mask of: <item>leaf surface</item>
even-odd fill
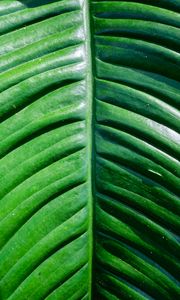
[[[180,297],[179,277],[180,273],[179,255],[180,209],[179,201],[180,188],[180,110],[179,78],[180,68],[179,42],[180,32],[180,0],[94,1],[83,0],[35,1],[30,0],[8,1],[2,0],[0,5],[0,189],[0,300],[38,300],[133,299],[137,300],[154,299],[172,300]]]

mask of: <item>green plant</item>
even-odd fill
[[[180,97],[179,91],[180,57],[179,52],[180,34],[180,0],[140,0],[112,1],[64,0],[58,1],[42,0],[4,1],[0,2],[0,120],[0,242],[1,246],[0,259],[0,300],[27,300],[130,299],[142,300],[149,299],[172,300],[180,298],[180,289],[178,283],[180,250],[178,237],[180,225],[179,210],[179,177],[180,173],[179,152],[179,132],[180,114],[178,109]]]

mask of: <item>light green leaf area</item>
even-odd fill
[[[180,298],[180,197],[180,76],[180,0],[128,0],[124,1],[90,0],[38,0],[1,0],[0,5],[0,276],[0,300],[118,300],[175,300]]]

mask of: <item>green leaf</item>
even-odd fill
[[[97,299],[174,300],[180,297],[180,241],[179,237],[180,227],[180,110],[179,76],[180,72],[180,0],[128,0],[124,1],[90,0],[20,0],[1,0],[0,6],[0,183],[0,300],[74,300]]]

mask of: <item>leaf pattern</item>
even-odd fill
[[[180,207],[179,203],[180,185],[180,113],[179,108],[180,38],[180,0],[110,0],[40,0],[2,1],[0,3],[0,224],[0,299],[19,300],[77,300],[98,299],[173,300],[180,297],[179,275],[180,271],[180,245],[179,241],[180,223]]]
[[[1,160],[0,164],[1,208],[0,216],[1,254],[0,266],[1,288],[1,299],[54,299],[58,297],[65,299],[84,297],[88,292],[89,262],[89,219],[88,202],[89,197],[88,168],[87,162],[88,154],[87,149],[88,145],[86,129],[87,93],[87,63],[85,57],[86,50],[84,21],[80,1],[40,1],[41,3],[12,1],[9,5],[3,1],[1,8],[0,26],[1,30],[0,43],[0,66],[1,70],[0,79],[0,116],[1,120],[0,129],[0,138],[1,142],[0,151]]]
[[[97,240],[95,253],[96,259],[96,299],[176,299],[180,294],[180,289],[178,285],[179,271],[179,241],[178,236],[180,228],[179,216],[179,173],[180,169],[179,160],[179,141],[180,115],[178,110],[179,100],[179,55],[178,51],[179,43],[179,15],[176,10],[176,2],[158,1],[163,3],[162,7],[152,7],[152,1],[113,1],[93,2],[96,64],[95,94],[96,102],[96,164],[96,232]]]

